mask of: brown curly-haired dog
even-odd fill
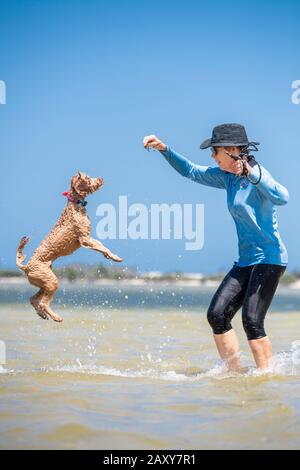
[[[80,247],[90,248],[101,253],[107,258],[111,259],[117,262],[123,261],[123,259],[114,254],[100,242],[90,237],[90,221],[85,208],[86,203],[85,198],[87,194],[95,193],[103,184],[103,178],[92,178],[82,173],[78,172],[71,180],[70,190],[63,194],[67,196],[68,200],[67,205],[53,229],[34,252],[28,263],[24,266],[22,263],[26,257],[23,253],[23,248],[29,242],[29,237],[23,237],[20,241],[17,252],[16,259],[16,263],[19,268],[25,272],[30,283],[40,288],[38,292],[30,298],[30,302],[40,317],[48,320],[50,316],[54,321],[62,322],[62,318],[51,310],[49,305],[58,286],[58,281],[56,276],[52,270],[52,262],[60,257],[69,255],[75,251]]]

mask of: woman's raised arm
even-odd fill
[[[226,189],[225,173],[218,167],[213,167],[197,165],[175,151],[168,145],[164,143],[154,135],[150,135],[145,137],[143,141],[145,148],[151,147],[159,150],[171,166],[181,175],[201,184],[221,189]]]
[[[165,151],[160,151],[162,154],[172,167],[182,175],[198,183],[209,186],[221,189],[226,189],[225,178],[225,173],[218,167],[201,166],[192,162],[173,150],[168,145]]]

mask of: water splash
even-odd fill
[[[59,366],[49,369],[54,372],[78,373],[82,373],[92,375],[100,375],[121,377],[128,378],[145,378],[163,380],[180,381],[191,380],[196,379],[188,376],[183,373],[179,373],[175,371],[171,371],[161,372],[157,370],[153,369],[142,369],[138,370],[132,369],[127,369],[121,370],[111,367],[90,365],[86,365],[78,364],[79,361],[77,359],[77,365],[73,365]]]
[[[276,377],[293,376],[300,376],[300,341],[298,340],[292,343],[289,350],[280,352],[274,355],[270,367],[263,370],[258,370],[253,366],[244,367],[238,372],[229,372],[224,362],[220,360],[214,365],[205,369],[194,366],[187,361],[180,362],[179,357],[174,361],[165,361],[154,359],[150,352],[146,355],[147,359],[143,361],[134,368],[112,367],[96,364],[84,364],[79,358],[75,359],[75,363],[71,364],[62,364],[51,367],[39,367],[32,369],[6,369],[0,365],[0,374],[16,374],[39,373],[77,373],[82,374],[110,376],[129,378],[146,378],[150,379],[183,382],[193,382],[209,378],[218,380],[229,379],[235,379],[262,376]]]
[[[0,374],[6,374],[10,372],[10,371],[6,369],[1,365],[0,366]]]
[[[272,363],[269,370],[278,375],[300,375],[300,341],[298,340],[291,344],[290,350],[283,352],[278,353],[274,355]]]
[[[269,367],[262,370],[257,369],[254,367],[249,367],[247,373],[245,374],[247,377],[252,376],[300,376],[300,341],[298,340],[293,342],[292,343],[290,348],[288,351],[284,351],[274,354],[274,355],[270,363]]]

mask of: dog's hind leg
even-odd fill
[[[61,322],[62,318],[56,314],[50,309],[49,304],[53,296],[57,289],[58,285],[58,281],[56,276],[51,269],[51,263],[45,262],[36,261],[35,263],[31,263],[28,267],[27,272],[28,279],[30,283],[36,286],[40,287],[40,291],[33,296],[30,300],[35,309],[40,316],[44,319],[48,319],[49,316],[55,321]]]
[[[31,297],[30,298],[30,302],[31,304],[34,308],[36,312],[41,318],[46,320],[48,318],[47,314],[40,309],[39,305],[41,300],[44,293],[44,281],[39,276],[39,271],[36,270],[36,266],[34,264],[33,268],[31,265],[29,269],[28,268],[27,276],[30,283],[30,284],[40,288],[38,292]]]
[[[42,297],[39,303],[39,309],[45,314],[51,317],[54,321],[61,322],[63,321],[61,317],[53,312],[51,308],[50,307],[50,303],[58,287],[58,282],[57,278],[50,268],[49,268],[46,276],[47,280]]]
[[[54,313],[52,309],[50,307],[50,303],[57,288],[54,290],[45,290],[42,298],[40,302],[39,307],[43,313],[50,316],[53,320],[58,322],[62,322],[63,320],[59,315]]]
[[[44,319],[48,319],[48,317],[46,313],[42,311],[40,307],[39,306],[40,302],[45,291],[44,288],[40,288],[40,290],[30,298],[30,302],[31,304],[34,308],[39,316]]]

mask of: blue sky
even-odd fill
[[[205,203],[205,246],[197,252],[185,251],[183,240],[106,240],[105,244],[125,259],[122,266],[132,266],[142,270],[180,270],[211,273],[221,269],[229,270],[237,256],[237,239],[234,223],[226,207],[226,192],[196,184],[182,177],[172,169],[158,152],[147,153],[142,146],[143,135],[154,133],[180,153],[199,164],[212,165],[209,151],[199,151],[200,142],[211,135],[212,126],[226,122],[237,122],[245,125],[249,137],[262,143],[257,158],[290,192],[290,201],[286,206],[278,207],[279,230],[289,253],[289,270],[300,269],[299,233],[300,227],[298,203],[300,194],[298,169],[300,106],[292,103],[292,81],[300,79],[299,60],[299,1],[154,1],[150,3],[133,1],[49,1],[0,1],[0,79],[5,81],[7,88],[7,103],[0,106],[0,140],[2,188],[1,207],[2,218],[0,264],[1,268],[14,266],[17,242],[24,233],[31,237],[31,243],[26,250],[29,255],[55,223],[65,204],[61,192],[67,189],[70,177],[79,169],[93,176],[103,176],[106,184],[101,191],[89,199],[88,209],[92,224],[92,236],[96,236],[96,207],[103,202],[116,204],[120,195],[128,195],[128,203]],[[59,262],[109,262],[96,253],[81,249],[72,256]]]

